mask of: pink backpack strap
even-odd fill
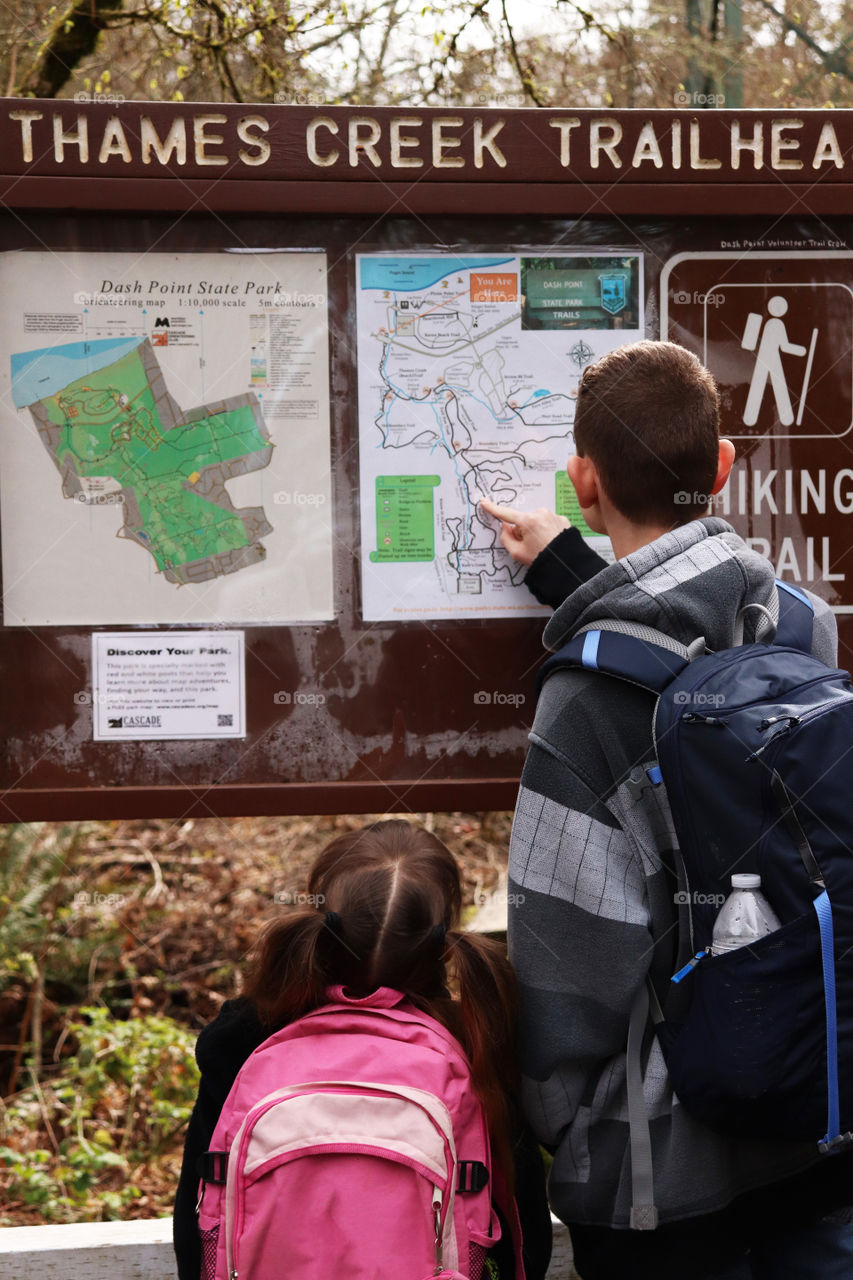
[[[392,988],[380,987],[373,992],[363,997],[356,997],[349,994],[343,986],[335,985],[326,988],[326,994],[330,1002],[347,1005],[354,1008],[392,1008],[406,1000],[405,994]]]

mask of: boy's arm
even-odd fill
[[[589,547],[576,527],[571,527],[559,533],[537,556],[531,564],[525,578],[525,584],[539,602],[556,609],[572,592],[607,566],[607,562]]]
[[[487,514],[501,521],[500,541],[510,555],[520,563],[528,566],[525,584],[539,602],[556,608],[578,587],[605,567],[608,563],[588,547],[577,529],[570,526],[567,519],[546,508],[542,508],[529,512],[501,506],[484,497],[479,503]]]

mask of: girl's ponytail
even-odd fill
[[[262,935],[248,972],[245,993],[254,1005],[262,1025],[277,1029],[323,1002],[326,988],[332,980],[330,963],[331,953],[336,944],[335,934],[324,913],[311,910],[291,915],[270,925]]]
[[[513,1166],[510,1138],[516,1127],[515,1100],[517,1091],[516,1038],[518,995],[515,975],[503,950],[497,943],[480,935],[469,933],[448,933],[446,961],[455,972],[460,999],[460,1037],[470,1058],[473,1082],[486,1111],[496,1157],[511,1190]]]
[[[249,972],[246,991],[265,1027],[276,1030],[325,1002],[328,985],[341,985],[358,997],[384,986],[403,991],[415,1005],[439,1020],[459,1041],[471,1064],[472,1082],[485,1110],[496,1160],[508,1186],[512,1184],[511,1142],[518,1129],[515,1101],[517,1090],[515,1027],[518,1000],[514,974],[501,946],[477,935],[448,932],[460,917],[462,898],[459,870],[451,851],[434,835],[403,820],[392,819],[340,834],[322,851],[309,876],[308,889],[312,899],[330,909],[301,911],[271,925],[261,940]]]

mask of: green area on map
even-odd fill
[[[434,488],[441,482],[438,475],[377,476],[375,483],[376,490],[377,550],[369,552],[371,562],[395,562],[430,561],[435,558],[434,507]]]
[[[573,526],[578,528],[583,536],[598,536],[586,523],[583,519],[575,490],[566,472],[561,470],[555,474],[556,486],[555,509],[558,514],[568,518]]]
[[[79,477],[111,477],[135,494],[142,525],[132,533],[150,549],[160,571],[244,547],[250,540],[242,518],[192,491],[204,469],[269,448],[269,441],[261,434],[251,405],[245,405],[165,430],[139,348],[103,370],[79,378],[43,402],[51,422],[61,429],[55,455],[60,464],[68,457]]]

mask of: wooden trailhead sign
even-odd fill
[[[110,103],[6,99],[0,112],[0,285],[0,556],[2,560],[0,821],[511,807],[531,727],[545,618],[478,499],[565,512],[605,557],[610,547],[582,524],[566,474],[578,381],[588,363],[625,342],[660,337],[689,346],[715,374],[738,461],[714,508],[789,581],[821,594],[838,614],[842,666],[851,665],[853,464],[853,117],[845,111],[620,111]]]

